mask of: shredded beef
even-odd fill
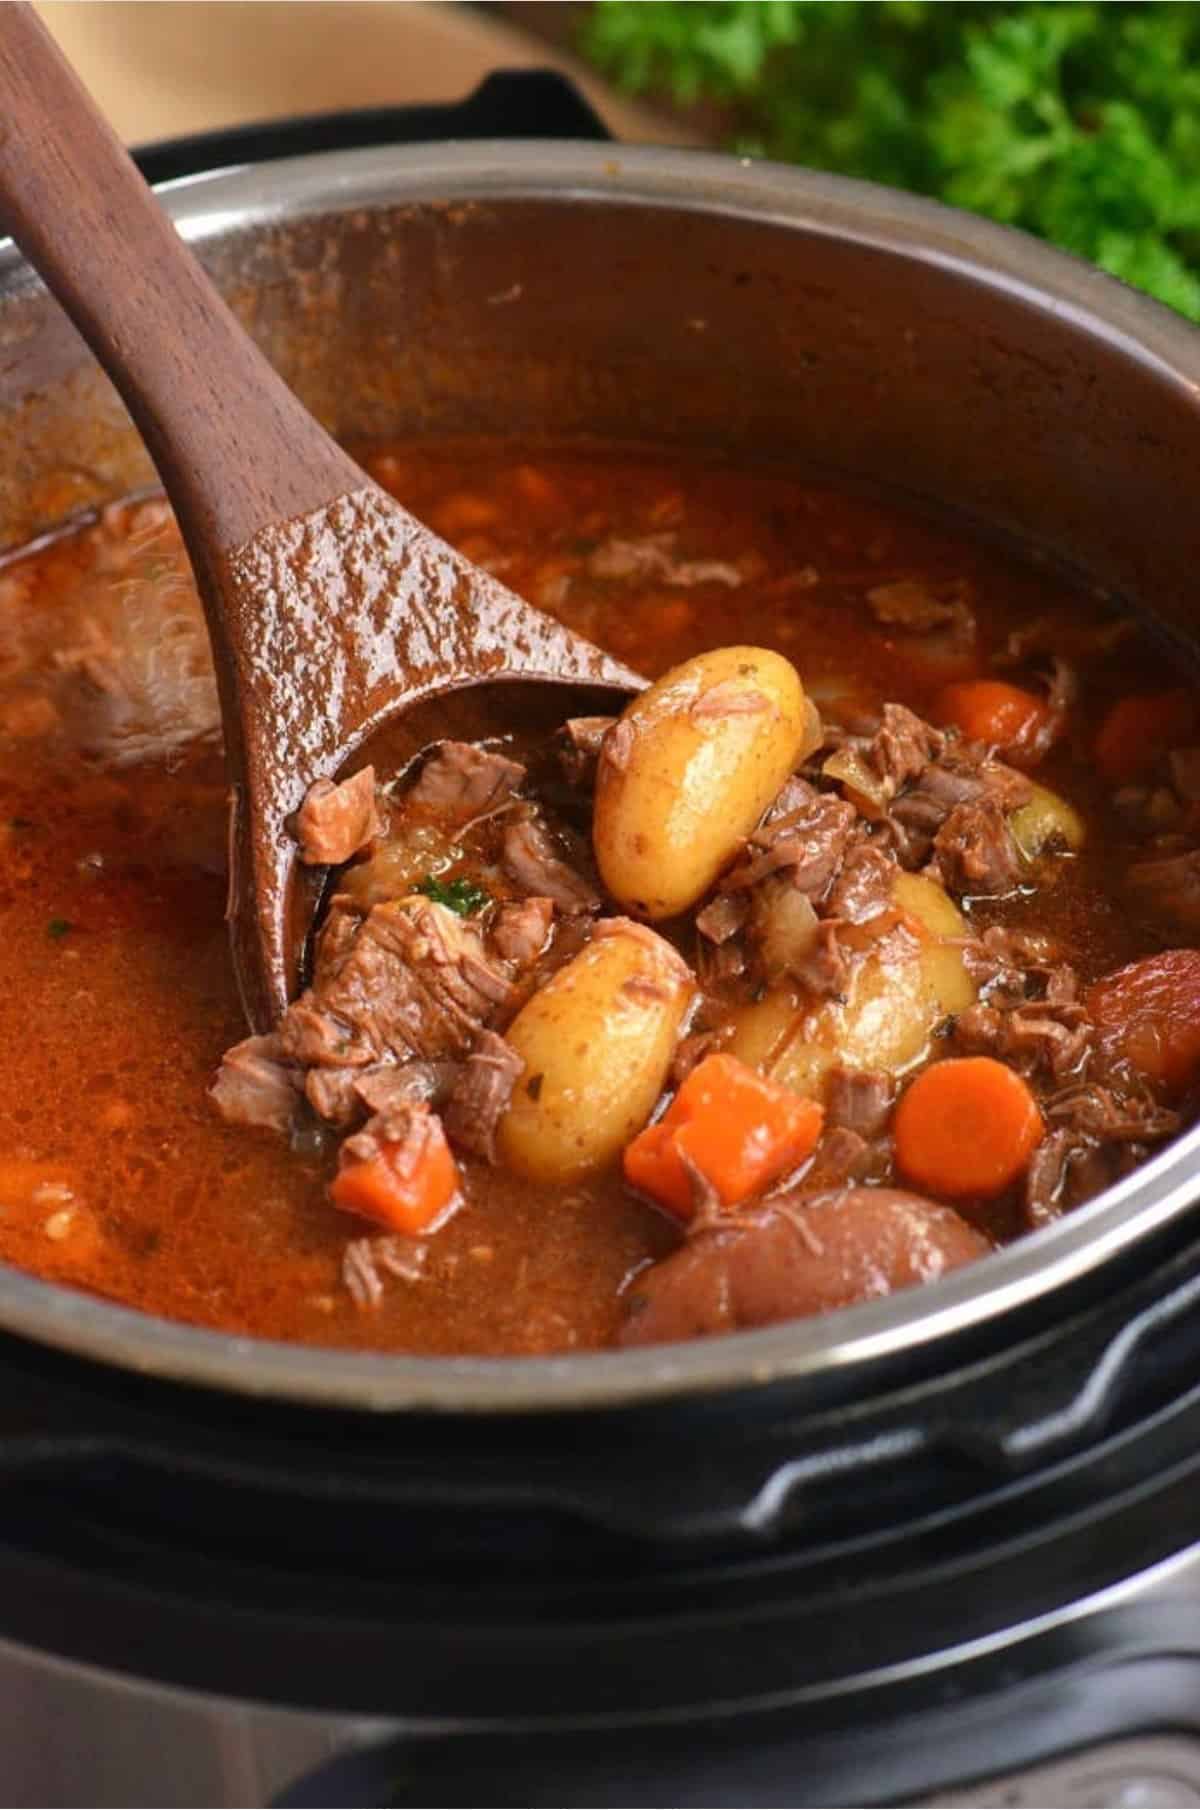
[[[296,827],[302,861],[311,865],[339,865],[349,860],[382,833],[383,827],[376,805],[374,767],[368,765],[348,779],[336,784],[326,779],[316,781],[309,788],[297,816]]]
[[[937,866],[948,889],[961,895],[992,896],[1005,894],[1015,887],[1022,872],[1021,859],[1003,810],[988,798],[978,803],[957,805],[934,837],[933,847]]]
[[[1031,794],[1028,779],[1003,763],[986,757],[986,750],[978,743],[959,743],[946,747],[940,758],[925,767],[918,781],[892,803],[884,828],[898,859],[908,868],[920,867],[927,858],[939,832],[957,808],[975,805],[989,806],[1007,814],[1027,801]]]
[[[210,1092],[213,1102],[221,1116],[231,1123],[249,1126],[260,1126],[284,1133],[290,1128],[299,1096],[301,1077],[295,1068],[286,1062],[278,1035],[271,1034],[247,1038],[226,1052]]]
[[[1102,1142],[1154,1141],[1173,1134],[1180,1126],[1179,1114],[1160,1105],[1145,1088],[1122,1091],[1091,1081],[1062,1089],[1044,1102],[1044,1112],[1048,1121],[1063,1126],[1077,1136],[1086,1136]]]
[[[796,801],[783,815],[770,814],[749,839],[742,857],[721,880],[721,891],[739,891],[754,886],[767,875],[787,868],[796,887],[816,902],[824,895],[841,865],[848,844],[857,827],[857,816],[852,804],[830,793],[821,793],[804,781],[794,778],[788,782],[789,796]]]
[[[304,1078],[304,1092],[314,1111],[324,1120],[340,1128],[347,1127],[363,1117],[363,1103],[356,1089],[357,1070],[345,1067],[337,1068],[310,1068]]]
[[[721,584],[735,589],[743,583],[743,574],[736,565],[714,560],[681,560],[675,556],[676,533],[669,530],[633,539],[611,538],[600,543],[587,555],[586,570],[590,577],[605,580],[617,580],[655,578],[670,586],[687,587],[703,584]]]
[[[893,794],[922,775],[929,764],[940,756],[946,745],[946,736],[906,707],[895,703],[886,703],[883,708],[881,723],[864,752],[865,759]]]
[[[416,1282],[422,1277],[429,1247],[398,1236],[352,1239],[345,1247],[341,1270],[342,1281],[357,1306],[363,1309],[377,1308],[384,1294],[384,1282],[379,1273],[381,1269],[405,1281]]]
[[[959,579],[940,585],[916,579],[902,579],[870,588],[865,595],[873,614],[882,624],[902,626],[916,633],[926,633],[936,628],[951,628],[957,642],[970,642],[975,636],[975,617],[970,605],[971,587],[967,581]]]
[[[568,784],[579,790],[591,790],[594,785],[601,748],[605,737],[617,719],[608,715],[569,719],[564,725],[558,740],[557,750],[560,767]]]
[[[1082,1004],[1069,1000],[1054,1001],[1048,998],[1007,1007],[978,1002],[957,1016],[953,1034],[958,1050],[968,1054],[987,1054],[999,1057],[1029,1076],[1040,1071],[1059,1084],[1084,1073],[1091,1053],[1094,1028]]]
[[[315,984],[285,1014],[280,1027],[281,1048],[286,1059],[308,1066],[364,1068],[389,1057],[402,1061],[413,1055],[431,1059],[465,1055],[489,1019],[512,1002],[514,989],[507,977],[489,963],[476,929],[434,901],[412,899],[374,906],[336,968],[325,966]]]
[[[836,1066],[829,1073],[826,1083],[826,1126],[846,1128],[867,1139],[879,1137],[886,1128],[896,1096],[897,1086],[894,1076],[884,1071],[867,1070]]]
[[[572,914],[592,911],[599,908],[602,899],[592,882],[565,861],[556,849],[544,822],[530,815],[508,824],[503,836],[502,861],[506,874],[530,894],[550,899],[563,913]]]
[[[364,1070],[354,1071],[354,1089],[361,1104],[371,1116],[383,1113],[404,1105],[424,1103],[438,1109],[448,1097],[459,1072],[459,1065],[452,1061],[437,1062],[414,1060],[409,1062],[379,1064]]]
[[[963,961],[969,975],[980,989],[987,988],[992,1002],[999,996],[1022,1000],[1028,991],[1031,976],[1049,976],[1060,959],[1060,947],[1049,937],[991,925],[978,937],[970,937],[962,945]]]
[[[829,915],[857,924],[871,920],[892,905],[892,887],[896,873],[896,862],[875,844],[864,841],[851,845],[824,906]]]
[[[529,967],[544,950],[554,914],[554,905],[552,899],[534,896],[523,900],[506,902],[499,907],[491,927],[491,939],[499,955],[519,968]]]
[[[447,741],[438,746],[424,764],[414,784],[405,795],[405,804],[438,813],[449,826],[463,826],[473,819],[494,809],[512,795],[525,779],[526,771],[522,765],[498,753],[485,750],[469,743]]]
[[[1200,848],[1159,856],[1134,863],[1127,871],[1127,888],[1137,909],[1155,923],[1191,935],[1200,933]]]
[[[1026,1219],[1032,1227],[1048,1223],[1057,1217],[1069,1168],[1073,1157],[1079,1155],[1080,1147],[1069,1131],[1059,1129],[1046,1136],[1033,1153],[1025,1178],[1024,1199]]]
[[[446,1133],[453,1142],[492,1163],[496,1163],[495,1140],[496,1129],[511,1100],[514,1087],[523,1070],[523,1060],[503,1038],[485,1030],[460,1072],[443,1115]]]

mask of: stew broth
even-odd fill
[[[221,1124],[206,1094],[222,1051],[243,1034],[223,923],[224,785],[199,617],[174,528],[154,502],[123,506],[0,574],[0,1038],[7,1079],[0,1100],[0,1257],[22,1268],[173,1319],[264,1337],[437,1355],[542,1353],[606,1345],[617,1327],[621,1286],[677,1242],[669,1222],[608,1174],[563,1191],[469,1170],[466,1205],[431,1240],[419,1280],[393,1279],[376,1311],[362,1312],[341,1282],[349,1224],[327,1201],[331,1150]],[[1121,904],[1111,846],[1120,830],[1089,751],[1113,699],[1173,684],[1161,655],[1093,597],[963,530],[894,501],[814,479],[656,460],[642,454],[458,444],[369,452],[372,473],[431,526],[518,591],[651,677],[697,652],[734,641],[778,649],[794,663],[819,705],[835,699],[871,708],[896,699],[927,715],[947,681],[980,673],[1024,630],[1045,653],[1080,651],[1081,693],[1067,734],[1037,770],[1089,823],[1088,844],[1044,885],[974,907],[973,927],[996,923],[1054,934],[1086,981],[1160,944]],[[969,601],[977,627],[972,646],[878,621],[866,593],[908,580]],[[996,1207],[984,1229],[999,1239],[1018,1231],[1010,1206]],[[126,655],[146,666],[131,683],[119,670]]]

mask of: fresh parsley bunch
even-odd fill
[[[586,21],[585,48],[598,65],[631,91],[664,93],[680,104],[714,106],[738,150],[878,180],[931,195],[1048,238],[1200,321],[1200,6],[1169,0],[960,4],[955,0],[714,0],[699,6],[668,0],[599,0]]]

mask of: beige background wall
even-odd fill
[[[441,5],[399,0],[185,0],[170,4],[124,0],[42,0],[38,10],[126,141],[134,144],[239,122],[350,107],[459,99],[494,67],[558,66],[574,74],[617,136],[630,140],[684,142],[682,130],[614,95],[575,63],[504,23],[443,0]]]

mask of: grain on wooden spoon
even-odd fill
[[[612,708],[611,691],[640,683],[626,668],[533,608],[453,551],[373,483],[301,405],[233,318],[30,6],[0,4],[0,218],[110,375],[145,441],[177,515],[209,623],[231,783],[229,923],[235,967],[247,1014],[256,1029],[268,1028],[294,991],[318,890],[312,872],[299,870],[290,822],[313,780],[334,776],[381,744],[398,760],[438,734],[487,735],[520,720],[540,723]],[[420,702],[449,693],[431,714]]]

